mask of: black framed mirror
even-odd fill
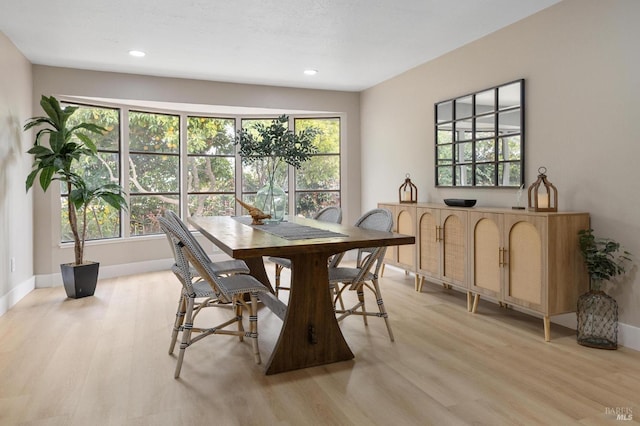
[[[505,84],[436,103],[434,107],[435,119],[435,177],[436,187],[520,187],[524,182],[524,109],[524,78]]]

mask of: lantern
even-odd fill
[[[545,174],[547,170],[546,167],[541,167],[537,170],[539,174],[537,179],[528,189],[528,207],[530,211],[543,212],[557,212],[558,195],[555,186],[547,180],[547,176]]]
[[[409,174],[406,174],[406,178],[404,182],[399,189],[399,203],[417,203],[417,187],[411,182]]]

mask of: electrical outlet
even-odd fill
[[[10,272],[15,272],[16,268],[15,261],[15,257],[11,257],[10,260]]]

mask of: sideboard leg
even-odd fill
[[[546,314],[543,318],[544,326],[544,333],[545,341],[548,342],[550,341],[550,317],[547,315]]]

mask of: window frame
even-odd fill
[[[188,171],[187,162],[189,158],[188,149],[188,118],[193,117],[214,118],[228,120],[235,120],[235,129],[236,133],[243,120],[271,120],[285,113],[289,116],[291,129],[296,119],[339,119],[339,154],[333,154],[339,157],[339,174],[340,184],[338,190],[310,190],[310,192],[338,192],[338,200],[342,203],[343,196],[342,171],[342,159],[344,126],[344,118],[342,114],[330,113],[311,113],[275,112],[271,114],[214,113],[180,109],[162,108],[78,97],[60,95],[61,102],[91,108],[106,108],[118,110],[120,121],[120,138],[118,150],[119,158],[119,175],[120,185],[125,189],[124,194],[129,206],[132,197],[162,194],[158,193],[136,193],[132,195],[130,189],[130,172],[129,167],[130,155],[129,124],[130,112],[136,112],[177,116],[179,124],[179,145],[178,154],[157,154],[177,156],[179,164],[178,185],[178,192],[168,194],[177,196],[179,201],[177,210],[180,217],[189,217],[189,196],[193,195],[188,188]],[[138,240],[146,238],[155,238],[161,233],[150,233],[135,235],[131,232],[131,215],[129,211],[120,210],[120,236],[87,240],[92,245],[123,240]],[[289,215],[295,214],[296,204],[296,192],[294,184],[295,170],[292,166],[287,165],[288,184],[287,189]],[[235,197],[242,199],[242,162],[236,145],[234,149],[235,167],[235,184],[234,193]],[[58,242],[63,247],[72,243],[63,240],[60,228],[58,234]],[[56,207],[60,218],[62,211],[59,195]],[[236,201],[235,214],[242,214],[242,208]]]

